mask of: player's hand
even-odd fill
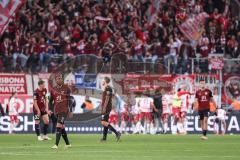
[[[102,115],[105,115],[106,113],[106,108],[103,108],[102,111]]]
[[[46,113],[49,115],[51,115],[51,111],[47,110],[46,109]]]
[[[155,112],[159,112],[159,110],[155,108],[154,109]]]
[[[40,118],[41,114],[40,110],[37,110],[37,114]]]
[[[71,112],[69,112],[68,115],[69,118],[73,118],[73,113]]]

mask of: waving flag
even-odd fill
[[[161,4],[163,0],[151,0],[151,6],[150,4],[147,11],[147,15],[148,23],[152,24],[153,23],[157,20],[157,15]]]
[[[23,4],[24,4],[25,0],[0,0],[0,35],[2,35],[2,34],[6,28],[10,20],[11,19],[12,19],[15,14]]]
[[[191,18],[189,18],[184,22],[180,25],[179,26],[180,31],[190,40],[195,40],[195,41],[199,40],[202,34],[204,27],[205,19],[210,16],[207,13],[203,12],[199,14],[198,15]]]

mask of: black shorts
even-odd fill
[[[67,113],[58,113],[60,114],[56,114],[57,119],[57,123],[59,123],[63,125],[67,117]]]
[[[37,112],[34,112],[34,120],[40,120],[41,117],[47,114],[49,114],[45,111],[40,111],[41,113],[40,114],[40,118],[37,114]]]
[[[162,116],[162,110],[158,109],[160,110],[157,112],[153,111],[155,112],[152,112],[153,118],[156,119],[163,117]]]
[[[108,122],[109,120],[109,114],[104,114],[106,115],[102,115],[101,120],[102,121]]]
[[[209,117],[210,111],[210,109],[205,109],[203,110],[199,110],[198,112],[200,121],[201,120],[205,119],[203,118],[205,117]]]

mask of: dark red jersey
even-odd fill
[[[51,94],[53,100],[54,106],[54,112],[55,114],[64,113],[68,113],[69,109],[69,103],[70,93],[70,89],[67,84],[66,86],[65,84],[61,86],[57,86],[52,89]]]
[[[212,93],[209,89],[206,89],[202,90],[198,90],[196,93],[195,98],[197,98],[198,102],[198,110],[201,110],[210,109],[210,102],[212,97],[213,97]]]
[[[35,90],[34,93],[33,99],[37,101],[37,104],[40,110],[41,111],[45,111],[46,109],[46,96],[47,92],[46,88],[42,90],[40,90],[39,88]],[[33,106],[34,110],[35,111],[36,111],[34,107]]]
[[[109,86],[107,86],[104,91],[102,95],[102,113],[105,114],[109,114],[112,109],[112,100],[113,92],[111,87]]]

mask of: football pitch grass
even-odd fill
[[[65,150],[62,138],[58,150],[54,150],[50,148],[54,143],[55,137],[52,135],[53,140],[39,142],[34,134],[22,135],[18,134],[12,135],[0,135],[0,160],[152,160],[209,160],[207,159],[216,160],[240,160],[240,135],[233,135],[219,136],[209,135],[209,140],[205,141],[200,140],[200,135],[188,135],[184,136],[166,135],[122,135],[122,142],[116,142],[113,135],[108,135],[108,142],[99,142],[101,135],[90,135],[72,134],[68,136],[73,147]]]

